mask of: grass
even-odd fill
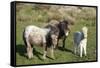
[[[78,19],[78,16],[76,22],[75,20],[75,25],[71,26],[71,32],[67,39],[66,38],[66,42],[65,49],[63,50],[61,45],[61,41],[60,41],[58,49],[55,50],[55,57],[57,57],[53,60],[50,56],[50,49],[48,49],[47,59],[45,61],[42,59],[43,51],[41,47],[39,46],[35,46],[34,54],[34,58],[30,59],[27,59],[27,56],[25,55],[26,51],[25,46],[23,40],[23,31],[26,26],[31,25],[35,25],[40,27],[44,27],[43,26],[48,23],[46,23],[49,16],[48,16],[46,11],[42,9],[42,11],[38,9],[39,10],[34,10],[36,9],[31,6],[33,5],[25,5],[21,4],[23,5],[17,5],[16,20],[16,65],[24,65],[37,64],[41,64],[56,63],[70,62],[74,62],[89,61],[94,61],[98,60],[96,59],[97,55],[96,57],[96,51],[95,53],[96,49],[96,25],[95,18],[96,20],[95,16],[92,20],[89,18],[90,16],[86,19],[81,18],[79,17]],[[89,29],[88,34],[87,52],[87,56],[83,56],[81,59],[78,55],[74,55],[73,52],[73,33],[76,31],[82,30],[81,29],[85,24],[88,28]],[[86,10],[85,11],[86,13]]]

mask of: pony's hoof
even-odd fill
[[[80,57],[82,58],[81,54]]]
[[[28,54],[26,53],[23,55],[28,56]]]
[[[35,57],[32,55],[27,57],[29,58],[27,59],[31,59]]]
[[[52,59],[54,60],[55,58],[53,55]]]
[[[43,60],[45,60],[47,58],[43,56]]]

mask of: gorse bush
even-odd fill
[[[82,8],[75,6],[77,7],[73,6],[63,6],[49,5],[34,4],[21,4],[17,5],[17,17],[19,21],[31,21],[29,20],[36,22],[49,22],[47,21],[53,19],[60,20],[64,18],[67,18],[69,16],[77,20],[77,19],[80,20],[78,19],[90,20],[94,21],[96,17],[96,13],[95,8],[89,7],[80,7]]]

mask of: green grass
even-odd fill
[[[28,60],[26,54],[25,56],[26,51],[25,46],[23,40],[23,31],[26,26],[31,25],[35,25],[41,27],[42,27],[46,24],[48,16],[46,11],[42,10],[43,11],[39,10],[35,10],[34,7],[33,9],[31,5],[19,5],[18,7],[17,5],[17,10],[16,14],[17,12],[16,25],[16,65],[23,65],[38,64],[56,63],[71,62],[89,61],[95,61],[96,59],[96,51],[95,53],[96,47],[96,24],[95,19],[97,18],[92,19],[92,20],[88,18],[88,19],[77,18],[76,22],[75,20],[75,25],[71,26],[71,32],[66,40],[65,50],[62,50],[61,42],[60,40],[59,47],[59,48],[55,50],[55,57],[54,61],[53,59],[51,59],[50,53],[50,49],[48,49],[47,59],[45,60],[42,59],[43,51],[41,46],[35,46],[34,57],[35,58],[29,59]],[[81,59],[78,55],[74,55],[73,52],[73,33],[76,31],[80,31],[81,29],[85,24],[88,28],[89,29],[88,34],[87,52],[87,56],[83,56]]]

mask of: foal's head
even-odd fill
[[[85,38],[87,38],[88,28],[84,26],[82,29],[82,33],[83,32]]]

